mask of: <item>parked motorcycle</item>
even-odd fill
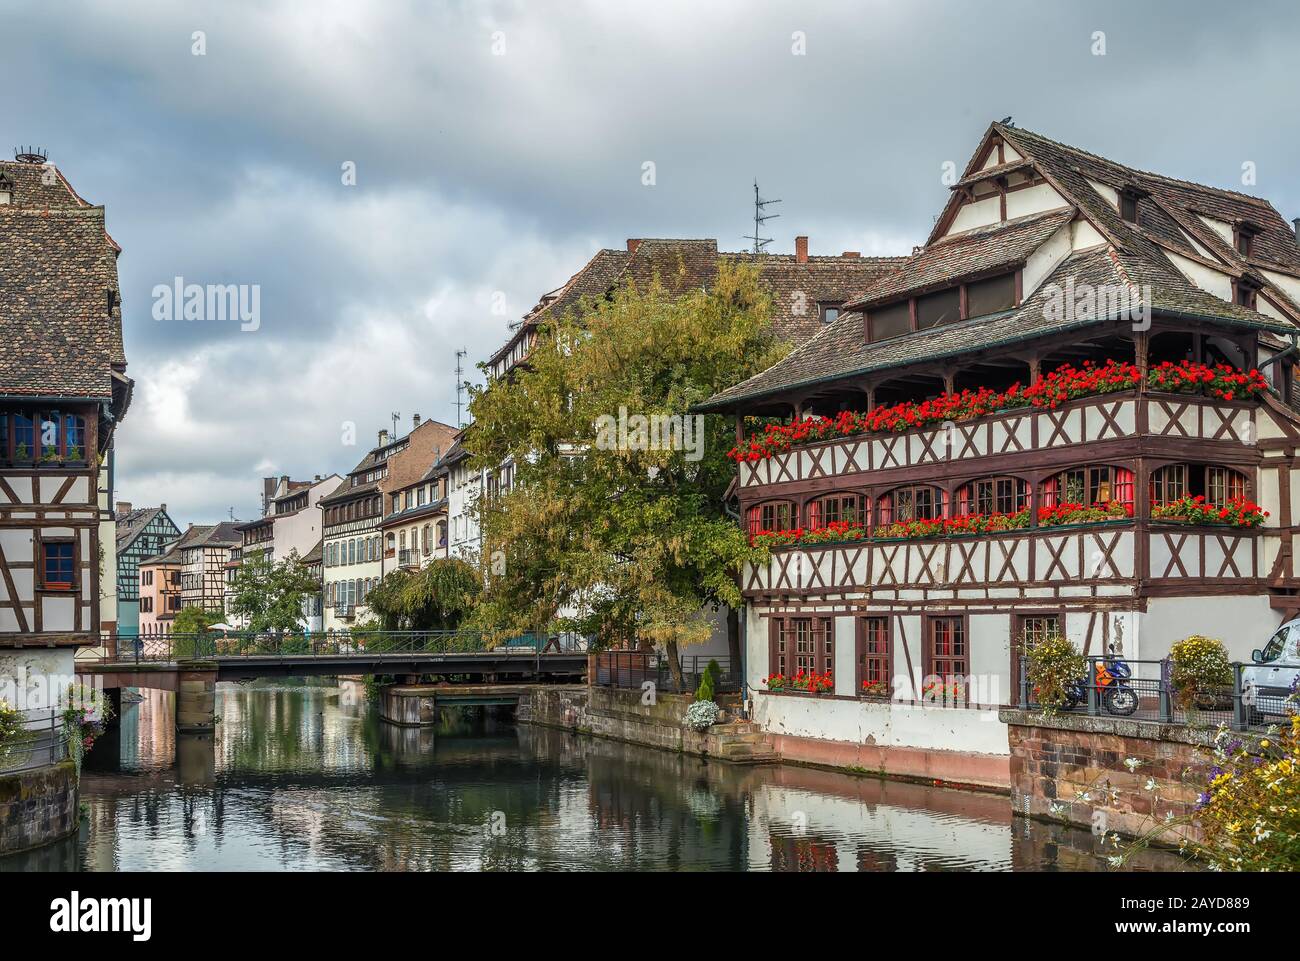
[[[1131,669],[1116,653],[1110,651],[1103,660],[1094,663],[1095,670],[1092,682],[1098,692],[1098,701],[1108,713],[1119,716],[1129,716],[1138,709],[1139,699],[1130,683]],[[1067,710],[1088,702],[1088,678],[1082,677],[1066,686],[1065,693]]]

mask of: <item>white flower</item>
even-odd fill
[[[1148,791],[1154,791],[1157,787],[1155,779],[1149,776],[1143,788]]]
[[[1129,757],[1124,760],[1124,765],[1128,768],[1130,772],[1135,772],[1138,767],[1140,767],[1142,763],[1140,759]]]

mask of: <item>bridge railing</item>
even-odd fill
[[[97,647],[84,649],[76,655],[79,662],[135,664],[232,657],[258,657],[317,656],[370,658],[376,656],[424,654],[470,654],[491,652],[498,656],[536,657],[552,653],[572,654],[586,652],[586,638],[572,634],[546,635],[523,634],[496,641],[481,631],[360,631],[296,633],[213,631],[200,634],[136,635],[103,634]]]
[[[681,683],[675,682],[668,657],[660,652],[616,651],[603,651],[596,655],[595,674],[590,683],[599,686],[642,690],[647,683],[652,683],[658,691],[686,693],[695,692],[710,661],[717,662],[718,672],[714,690],[721,692],[738,691],[740,686],[739,671],[727,655],[679,655]]]

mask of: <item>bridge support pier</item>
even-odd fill
[[[176,701],[176,725],[178,732],[188,734],[211,733],[215,726],[215,690],[217,679],[217,667],[213,666],[189,666],[178,671]]]

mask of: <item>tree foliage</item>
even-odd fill
[[[474,606],[481,589],[481,581],[475,568],[459,558],[437,558],[418,571],[396,570],[384,576],[377,586],[367,595],[366,603],[374,615],[380,630],[456,630]]]
[[[247,629],[256,632],[280,632],[302,630],[303,600],[320,590],[320,585],[294,550],[287,557],[273,564],[261,553],[245,558],[235,573],[232,585],[234,596],[230,604],[230,613],[247,619]]]
[[[598,635],[603,641],[631,638],[675,644],[704,642],[711,628],[701,609],[710,604],[740,602],[735,576],[753,552],[735,521],[724,514],[723,496],[735,470],[726,453],[734,444],[734,431],[725,417],[706,416],[692,444],[661,445],[637,429],[636,417],[684,417],[691,406],[773,364],[784,352],[770,331],[770,300],[753,266],[724,264],[710,288],[672,296],[657,276],[644,290],[630,284],[565,316],[541,323],[528,364],[472,395],[473,424],[467,442],[475,468],[491,468],[513,460],[516,482],[509,492],[479,505],[484,542],[481,566],[487,587],[476,617],[486,630],[572,629]],[[627,424],[627,430],[610,431],[613,421]]]
[[[205,633],[215,624],[219,623],[223,617],[222,611],[209,609],[198,606],[189,606],[181,609],[174,619],[172,627],[172,634],[193,635]]]

